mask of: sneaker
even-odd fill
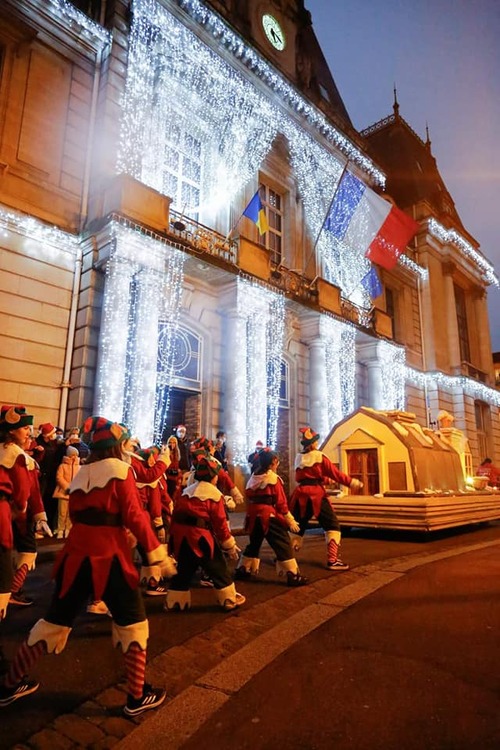
[[[167,592],[167,588],[162,581],[158,581],[153,578],[150,578],[145,588],[144,593],[149,596],[158,596],[162,595],[165,596]]]
[[[247,598],[237,592],[235,600],[231,599],[226,599],[222,606],[225,611],[230,611],[235,609],[244,604]]]
[[[19,592],[11,593],[9,603],[10,605],[23,606],[23,607],[30,606],[34,603],[34,600],[24,594],[22,590],[17,591]]]
[[[304,577],[299,573],[295,573],[295,574],[288,570],[287,575],[287,586],[292,587],[298,587],[309,584],[308,578]]]
[[[39,687],[39,683],[35,681],[30,681],[23,678],[15,687],[9,688],[0,685],[0,707],[8,706],[19,698],[22,698],[36,691]]]
[[[200,575],[200,583],[201,587],[214,588],[214,583],[212,579],[204,572],[203,571]]]
[[[90,614],[103,615],[107,615],[111,617],[111,614],[107,606],[103,600],[97,600],[99,601],[94,601],[90,603],[87,607],[86,611]]]
[[[329,570],[336,571],[344,571],[349,569],[349,565],[345,563],[339,559],[336,560],[338,561],[332,562],[328,562],[327,565],[327,569]]]
[[[237,580],[249,580],[252,576],[252,572],[247,569],[243,566],[239,566],[241,567],[236,568],[234,572],[234,579]]]
[[[163,703],[166,697],[166,690],[159,688],[154,688],[148,684],[144,684],[143,693],[143,697],[136,699],[129,695],[127,698],[127,703],[123,710],[124,713],[129,716],[136,716],[148,710],[156,708]]]

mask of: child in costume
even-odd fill
[[[302,435],[301,444],[303,449],[295,458],[295,478],[298,485],[293,492],[290,501],[290,508],[299,525],[298,533],[292,533],[292,544],[295,551],[300,550],[309,521],[314,515],[325,532],[325,539],[327,547],[327,569],[341,571],[349,569],[349,565],[343,562],[339,556],[341,533],[339,521],[326,495],[325,484],[332,480],[355,490],[361,489],[363,485],[358,479],[350,477],[339,470],[324,453],[318,450],[319,434],[309,427],[299,429]]]
[[[75,446],[69,445],[66,449],[65,455],[57,470],[56,477],[56,487],[54,493],[54,497],[58,502],[58,513],[57,530],[56,535],[58,539],[62,539],[68,536],[71,526],[71,522],[69,516],[69,487],[72,481],[80,469],[80,456],[78,450]]]
[[[90,435],[90,455],[70,486],[70,517],[73,524],[66,542],[57,559],[54,571],[56,582],[54,594],[45,618],[38,621],[31,630],[27,639],[21,646],[0,689],[0,708],[38,689],[38,683],[27,680],[25,676],[44,653],[59,653],[64,649],[75,618],[91,596],[95,600],[103,600],[111,612],[113,645],[120,646],[125,658],[128,693],[124,714],[134,716],[160,705],[165,700],[165,690],[145,684],[146,647],[148,638],[148,627],[143,600],[138,587],[139,577],[132,560],[128,538],[130,531],[141,543],[147,552],[150,562],[159,565],[164,576],[173,575],[175,569],[163,545],[159,544],[146,515],[141,507],[131,466],[123,460],[122,445],[123,427],[102,417],[91,417],[84,423],[85,432]]]
[[[173,577],[167,594],[165,606],[168,610],[176,608],[189,609],[191,605],[190,585],[196,570],[200,567],[212,581],[218,603],[226,610],[231,610],[245,603],[245,597],[236,591],[230,570],[225,556],[237,561],[240,551],[229,529],[225,515],[223,495],[216,486],[221,464],[210,456],[200,454],[195,463],[194,482],[186,487],[174,507],[170,532],[171,549],[177,560],[177,574]]]
[[[25,452],[24,447],[29,444],[33,416],[27,414],[24,406],[14,406],[4,405],[0,411],[0,465],[8,475],[12,484],[12,494],[11,501],[16,510],[12,522],[13,546],[15,553],[15,571],[12,583],[10,603],[17,606],[30,606],[34,601],[23,593],[22,588],[29,571],[34,569],[37,555],[37,545],[34,532],[53,536],[48,525],[40,490],[38,465],[35,460]]]
[[[299,532],[299,527],[289,510],[286,496],[281,478],[276,474],[279,463],[278,455],[268,447],[259,452],[258,461],[255,462],[255,469],[249,479],[246,487],[247,513],[245,521],[245,531],[249,533],[250,538],[235,572],[235,579],[245,580],[258,573],[260,563],[259,554],[262,543],[265,538],[276,554],[276,570],[279,576],[286,576],[287,586],[303,586],[309,581],[301,575],[293,552],[288,531]]]

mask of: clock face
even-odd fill
[[[286,45],[286,40],[284,32],[275,17],[270,14],[264,14],[262,17],[262,24],[266,37],[275,49],[279,51],[283,51]]]

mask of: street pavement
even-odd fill
[[[349,572],[331,574],[324,567],[324,542],[319,530],[309,530],[300,560],[302,572],[310,578],[310,586],[289,590],[275,575],[271,550],[264,545],[260,580],[237,585],[248,601],[240,610],[227,614],[217,609],[212,590],[193,587],[193,609],[187,613],[164,613],[163,598],[146,598],[151,633],[148,654],[148,680],[165,686],[170,700],[158,710],[132,720],[123,717],[120,710],[125,700],[122,659],[110,646],[110,618],[80,616],[64,653],[42,659],[32,674],[43,683],[37,693],[2,711],[0,748],[105,748],[114,746],[124,750],[155,746],[162,748],[197,747],[313,750],[317,747],[359,750],[366,748],[435,748],[441,750],[500,747],[498,679],[499,571],[500,524],[432,535],[429,541],[415,534],[354,531],[343,541],[343,556],[352,566]],[[11,612],[4,626],[4,648],[11,657],[22,636],[43,613],[53,588],[48,577],[55,544],[42,543],[40,557],[44,560],[27,582],[27,592],[37,597],[36,606]],[[242,516],[233,514],[233,528],[237,529]],[[467,744],[475,736],[478,744]]]

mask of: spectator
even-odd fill
[[[221,463],[223,469],[227,471],[228,466],[226,456],[226,435],[224,431],[219,431],[216,433],[216,437],[214,453],[215,458]]]
[[[487,457],[484,458],[477,471],[477,476],[488,477],[488,486],[495,487],[500,487],[500,470],[494,466],[491,458]]]
[[[81,465],[83,463],[84,463],[89,454],[89,449],[87,445],[81,439],[80,435],[80,431],[78,427],[73,427],[70,431],[66,440],[66,446],[72,446],[77,449]]]
[[[53,499],[56,483],[56,477],[57,469],[63,458],[65,451],[65,445],[57,440],[56,428],[50,423],[42,423],[39,428],[40,432],[36,440],[39,446],[43,448],[43,453],[37,458],[40,468],[40,489],[45,510],[50,528],[54,528],[57,506]]]
[[[56,479],[56,487],[54,497],[58,503],[58,515],[56,535],[58,539],[62,539],[68,536],[71,526],[71,522],[69,516],[69,486],[80,469],[80,459],[78,449],[74,446],[70,445],[66,448],[66,452],[57,470]]]

